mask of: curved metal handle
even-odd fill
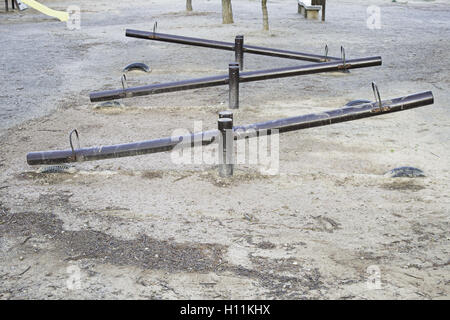
[[[343,46],[341,46],[341,58],[343,62],[343,68],[346,69],[346,61],[345,50]]]
[[[375,82],[372,82],[372,87],[375,98],[375,99],[378,103],[378,105],[381,111],[382,107],[382,104],[380,95],[378,87]]]
[[[128,88],[126,75],[124,73],[121,78],[121,80],[123,91],[124,91]]]
[[[76,134],[78,149],[80,149],[79,133],[78,133],[77,129],[73,129],[70,133],[69,135],[69,139],[70,145],[72,152],[72,156],[75,161],[77,160],[76,152],[73,146],[72,138],[72,134],[74,133]]]

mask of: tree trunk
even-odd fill
[[[267,0],[262,0],[262,4],[263,22],[263,29],[264,31],[268,31],[269,29],[269,22],[268,15],[267,4]]]
[[[186,0],[186,10],[189,11],[193,11],[192,4],[192,0]]]
[[[222,16],[223,20],[222,23],[225,24],[230,24],[234,23],[233,19],[233,15],[232,10],[231,0],[222,0]]]

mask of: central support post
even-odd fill
[[[244,67],[244,37],[243,35],[239,35],[235,37],[235,47],[234,45],[235,53],[235,62],[238,63],[239,63],[240,70],[243,71]]]
[[[236,63],[230,63],[229,66],[229,108],[232,109],[238,109],[239,107],[239,86],[240,78],[239,65]]]
[[[222,177],[230,177],[233,175],[234,161],[233,152],[234,154],[234,146],[233,123],[233,119],[224,117],[218,119],[219,141],[219,175]]]

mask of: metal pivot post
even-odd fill
[[[219,118],[218,122],[219,138],[219,175],[222,177],[231,177],[233,174],[233,161],[234,146],[233,123],[233,119],[227,118]]]
[[[8,12],[9,11],[9,7],[8,0],[5,0],[5,11]]]
[[[241,35],[237,35],[235,39],[235,44],[234,48],[235,50],[235,62],[238,63],[239,63],[239,67],[242,72],[244,68],[244,36]]]
[[[230,63],[229,66],[229,108],[232,109],[238,109],[239,107],[239,82],[240,78],[239,65],[236,63]]]

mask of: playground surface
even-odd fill
[[[450,116],[449,1],[371,1],[381,8],[381,30],[367,29],[367,6],[358,1],[327,1],[327,22],[306,20],[298,14],[295,1],[268,1],[270,32],[263,32],[259,1],[233,1],[234,25],[221,25],[220,4],[216,1],[193,1],[194,12],[186,13],[183,1],[163,0],[126,2],[81,0],[81,30],[69,30],[64,23],[31,9],[0,15],[2,53],[0,60],[2,71],[0,109],[0,299],[329,299],[450,299],[449,231],[450,195]],[[339,56],[342,44],[348,58],[382,56],[383,66],[340,73],[315,75],[243,84],[241,88],[241,105],[234,115],[236,125],[334,109],[354,99],[373,99],[370,82],[377,82],[383,100],[432,89],[435,99],[434,105],[394,114],[280,135],[280,174],[272,176],[262,175],[254,165],[236,166],[235,176],[228,180],[219,178],[213,165],[174,165],[168,153],[76,164],[74,173],[40,174],[26,163],[26,152],[69,148],[68,132],[77,127],[82,147],[130,142],[169,136],[177,128],[193,130],[195,121],[201,120],[204,130],[217,128],[217,112],[227,109],[228,87],[209,88],[123,100],[124,108],[95,109],[89,101],[89,92],[119,88],[123,67],[135,61],[150,65],[152,73],[131,72],[127,77],[130,86],[225,74],[234,53],[126,38],[125,28],[151,31],[157,20],[158,32],[227,41],[242,33],[249,44],[322,54],[327,43],[330,55]],[[246,54],[246,71],[301,64],[297,61]],[[388,178],[383,173],[400,166],[413,166],[425,171],[425,178]],[[368,287],[371,269],[380,271],[381,288]],[[73,2],[41,1],[46,5],[62,12]]]

